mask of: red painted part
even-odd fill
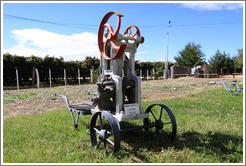
[[[128,34],[131,36],[129,37],[133,37],[137,35],[140,37],[140,32],[138,28],[138,27],[135,26],[135,25],[132,25],[128,26],[124,32],[124,36],[126,34]],[[132,27],[136,29],[136,32],[132,35],[131,29]]]
[[[120,29],[121,23],[121,17],[123,16],[122,14],[117,12],[111,11],[112,12],[108,12],[103,18],[100,24],[98,34],[98,44],[100,52],[105,59],[110,60],[117,59],[121,57],[125,50],[126,46],[126,44],[122,44],[119,46],[116,45],[114,41],[115,40],[116,40],[118,34]],[[114,14],[118,15],[117,16],[118,21],[117,26],[115,31],[113,31],[113,29],[110,24],[107,23],[108,19]],[[106,54],[107,46],[109,42],[109,40],[114,49],[118,50],[118,51],[115,56],[111,58]],[[107,38],[105,42],[106,43],[103,43],[104,29],[106,27],[107,27],[109,31]]]
[[[128,26],[124,32],[124,35],[129,34],[130,37],[135,37],[137,34],[138,37],[142,36],[140,34],[140,32],[137,26],[133,25],[129,25],[131,26]],[[135,28],[136,30],[134,34],[132,34],[131,29],[131,28]],[[142,39],[140,43],[143,43],[144,41],[144,37],[141,37],[141,39]],[[137,46],[137,48],[139,44],[138,42]]]

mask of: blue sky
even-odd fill
[[[33,55],[43,57],[47,55],[54,56],[62,56],[66,60],[83,60],[85,56],[100,56],[97,44],[97,36],[99,25],[104,15],[110,11],[116,11],[123,14],[120,33],[122,34],[127,26],[131,25],[135,25],[139,27],[141,34],[145,39],[145,42],[139,46],[136,55],[136,60],[147,61],[164,61],[167,27],[168,21],[171,20],[170,34],[169,39],[168,60],[174,62],[174,58],[189,42],[193,42],[202,46],[202,50],[208,60],[215,53],[217,49],[224,51],[232,56],[238,55],[237,49],[243,48],[243,3],[196,3],[192,2],[188,3],[114,3],[110,2],[106,3],[42,3],[4,3],[2,12],[3,24],[3,48],[2,53],[8,52],[12,54],[28,56]],[[115,16],[111,18],[109,23],[115,28],[117,21]]]

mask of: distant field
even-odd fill
[[[65,94],[71,99],[71,103],[79,102],[88,98],[87,92],[96,90],[93,85],[72,86],[42,89],[23,90],[17,93],[17,91],[4,91],[3,150],[3,163],[93,163],[97,162],[110,163],[209,163],[243,163],[243,93],[234,96],[220,85],[209,85],[208,81],[216,81],[216,79],[201,79],[184,78],[165,81],[161,80],[144,82],[142,84],[142,97],[144,110],[150,105],[154,103],[161,103],[167,105],[172,111],[175,116],[177,123],[177,136],[173,142],[168,143],[162,135],[153,129],[146,133],[143,129],[121,135],[121,150],[114,156],[110,155],[106,156],[103,149],[99,150],[92,150],[88,130],[91,116],[80,116],[79,123],[79,131],[74,130],[70,114],[65,107],[65,103],[61,99],[54,97],[54,92]],[[242,79],[219,79],[219,81],[229,81],[236,80],[242,88]],[[136,120],[129,123],[138,124],[143,124],[142,120]]]

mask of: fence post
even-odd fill
[[[147,68],[147,81],[149,78],[149,70]]]
[[[165,79],[165,69],[163,69],[163,79]]]
[[[142,69],[140,69],[140,79],[142,79]]]
[[[172,80],[174,77],[174,69],[173,68],[175,67],[171,66],[170,68],[171,78]]]
[[[64,77],[65,87],[67,84],[67,78],[66,73],[66,69],[64,67]]]
[[[153,73],[153,81],[155,78],[155,72],[154,68],[152,69]]]
[[[91,83],[93,83],[93,69],[90,69],[90,75]]]
[[[52,86],[52,80],[51,73],[51,69],[49,67],[49,75],[50,85],[50,89]]]
[[[18,71],[17,67],[16,66],[16,75],[17,87],[18,92],[19,90],[19,84]]]
[[[80,69],[78,69],[78,82],[80,86]]]
[[[40,86],[39,73],[37,68],[34,70],[36,71],[37,83],[37,88],[41,87]]]

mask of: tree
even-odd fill
[[[235,58],[235,60],[238,62],[235,62],[239,65],[235,66],[240,69],[243,67],[243,49],[238,49],[238,54]]]
[[[99,68],[100,64],[100,60],[98,58],[94,57],[86,57],[84,61],[84,62],[88,69],[92,68],[93,66],[94,68],[95,69]]]
[[[179,55],[174,57],[178,65],[185,67],[192,68],[196,66],[204,64],[204,55],[201,50],[201,46],[199,44],[197,45],[193,43],[189,43],[184,47],[186,48],[178,52],[179,54]]]
[[[243,49],[238,49],[238,58],[239,66],[240,64],[242,68],[243,66]]]
[[[218,72],[216,73],[222,74],[221,69],[225,68],[226,66],[227,57],[225,53],[225,51],[223,55],[218,49],[215,54],[215,55],[212,56],[209,61],[209,65],[215,70]]]
[[[233,59],[228,55],[230,54],[225,54],[224,52],[224,56],[226,56],[225,67],[222,69],[225,69],[228,75],[230,73],[231,75],[234,71],[235,67],[235,63]]]

